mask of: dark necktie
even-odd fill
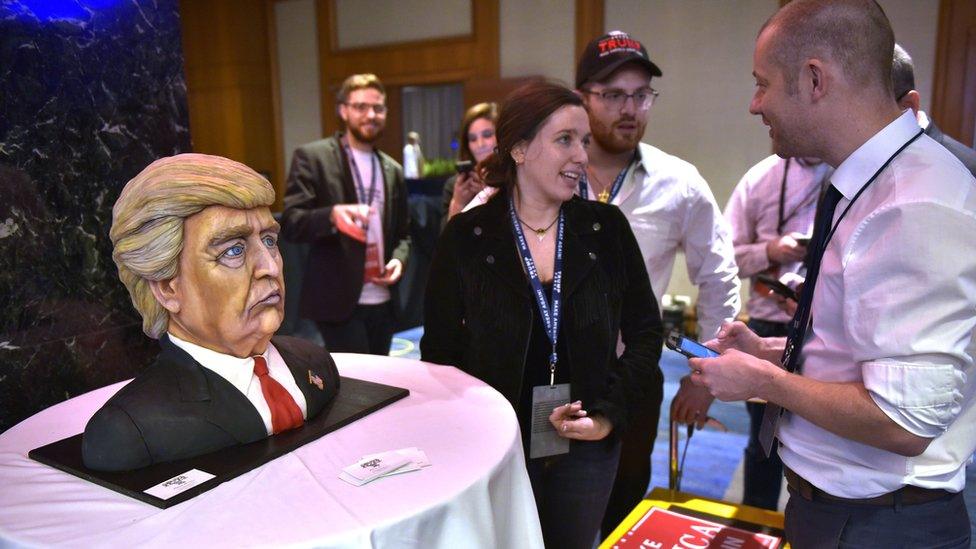
[[[789,332],[781,362],[788,372],[795,372],[801,367],[800,356],[806,333],[810,323],[812,299],[821,264],[837,205],[843,195],[830,183],[816,214],[814,228],[807,259],[808,270],[796,312],[790,323]],[[759,439],[766,456],[770,455],[778,421],[782,414],[782,407],[770,402],[766,406],[760,430]]]
[[[266,361],[263,356],[254,356],[254,374],[258,376],[264,397],[270,409],[272,422],[272,433],[277,434],[281,432],[302,426],[304,420],[300,408],[291,395],[280,383],[270,376]]]

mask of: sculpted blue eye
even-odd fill
[[[275,236],[267,235],[262,238],[262,240],[267,247],[272,248],[276,246],[276,240]]]
[[[229,258],[235,258],[243,255],[245,249],[243,244],[236,244],[225,251],[223,255]]]

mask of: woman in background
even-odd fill
[[[450,218],[462,211],[465,207],[485,186],[474,167],[490,155],[496,146],[495,125],[497,118],[497,108],[495,103],[478,103],[466,111],[462,121],[460,141],[459,162],[470,162],[471,169],[452,177],[445,182],[443,193],[443,205],[442,230]]]
[[[586,169],[589,121],[578,96],[561,85],[536,81],[514,91],[505,102],[498,121],[498,151],[481,164],[482,181],[499,191],[483,206],[457,215],[445,228],[434,255],[425,300],[425,334],[421,342],[422,360],[456,366],[494,387],[512,403],[520,425],[527,464],[547,547],[591,547],[599,528],[618,463],[620,447],[619,436],[643,400],[660,397],[663,379],[657,363],[661,352],[661,320],[638,245],[623,214],[616,207],[575,197],[578,181]],[[622,355],[616,355],[618,335],[626,346]],[[531,426],[533,416],[543,418],[541,425]]]

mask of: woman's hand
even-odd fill
[[[570,439],[592,441],[601,440],[610,434],[613,428],[609,420],[602,416],[588,416],[587,412],[583,410],[581,401],[577,401],[555,408],[549,418],[557,433],[562,437]]]
[[[474,170],[458,174],[456,179],[448,214],[451,217],[461,212],[464,208],[485,186]]]

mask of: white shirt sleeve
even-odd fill
[[[700,329],[699,339],[705,340],[714,338],[723,322],[734,320],[741,307],[740,286],[729,224],[721,213],[707,184],[699,178],[699,184],[692,186],[682,232],[684,237],[683,245],[688,273],[692,283],[699,287],[697,312]]]
[[[770,265],[765,242],[757,242],[758,234],[756,230],[757,220],[754,206],[758,199],[750,200],[750,181],[747,174],[740,181],[735,188],[726,207],[725,216],[730,223],[736,264],[739,270],[739,276],[745,278],[753,276],[768,269]]]
[[[893,421],[917,436],[934,437],[946,430],[961,410],[967,377],[974,374],[970,348],[976,322],[976,261],[976,219],[972,214],[931,202],[912,202],[879,209],[863,220],[855,230],[844,250],[844,320],[854,359],[860,366],[864,385],[876,403]]]

